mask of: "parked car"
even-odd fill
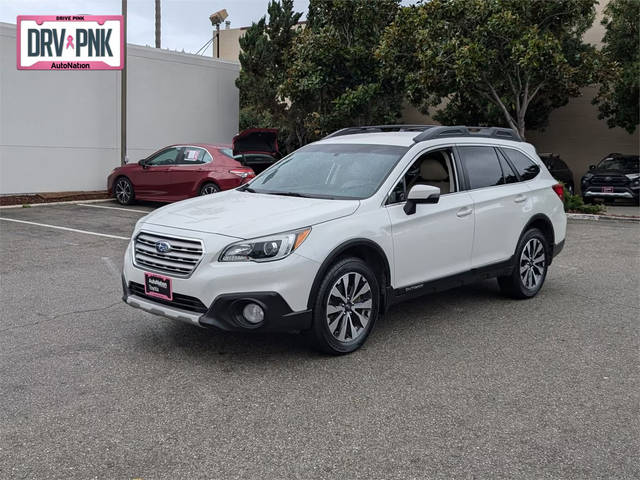
[[[245,130],[236,135],[233,139],[233,156],[244,165],[253,169],[256,174],[261,172],[275,163],[281,158],[277,139],[278,129],[259,129],[255,128]]]
[[[613,153],[608,155],[596,165],[591,165],[589,171],[583,176],[581,185],[584,202],[590,202],[596,199],[608,200],[623,199],[639,201],[640,181],[640,155],[626,155],[618,153]]]
[[[550,153],[541,153],[539,156],[553,177],[563,183],[568,192],[572,195],[575,193],[575,186],[573,173],[564,161],[558,155]]]
[[[247,184],[207,199],[199,198],[161,207],[138,221],[125,254],[122,281],[124,301],[130,306],[202,327],[239,331],[303,331],[320,350],[333,354],[350,353],[363,344],[381,313],[397,302],[420,295],[495,276],[503,293],[523,300],[539,293],[552,260],[563,249],[566,227],[562,187],[547,170],[533,148],[509,129],[423,126],[347,128],[297,150]]]
[[[108,177],[107,183],[109,194],[114,196],[117,201],[124,205],[131,204],[135,199],[165,202],[172,202],[196,196],[215,193],[237,187],[256,176],[254,171],[234,158],[231,145],[193,144],[191,145],[173,145],[163,148],[138,162],[115,168]]]

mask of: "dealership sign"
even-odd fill
[[[124,64],[124,40],[123,17],[119,15],[96,16],[88,15],[64,16],[33,16],[23,15],[17,17],[17,69],[55,70],[103,70],[122,69]]]

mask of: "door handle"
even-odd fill
[[[520,194],[516,196],[514,200],[515,203],[521,203],[525,201],[526,201],[527,197],[525,195],[521,194]]]
[[[459,209],[457,213],[456,214],[460,219],[469,215],[473,212],[473,209],[470,207],[464,207],[460,209]]]

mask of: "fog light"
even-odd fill
[[[264,312],[263,308],[258,305],[254,303],[248,303],[243,309],[243,315],[246,320],[252,324],[256,324],[261,323],[264,319]]]

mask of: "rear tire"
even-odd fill
[[[338,261],[327,272],[319,288],[313,310],[313,324],[311,330],[307,333],[314,348],[331,355],[341,355],[355,351],[363,345],[371,331],[379,315],[380,295],[378,279],[370,267],[359,258],[349,257]]]
[[[550,256],[550,250],[547,240],[544,235],[539,229],[534,228],[527,231],[521,238],[516,249],[515,262],[512,274],[507,276],[498,277],[498,283],[502,292],[506,295],[518,299],[533,298],[540,290],[546,278]]]
[[[201,186],[199,193],[202,197],[202,195],[207,195],[216,193],[220,192],[220,189],[215,183],[211,182],[207,182]]]
[[[130,205],[133,203],[135,196],[133,185],[127,177],[119,177],[116,181],[114,185],[114,198],[122,205]]]

